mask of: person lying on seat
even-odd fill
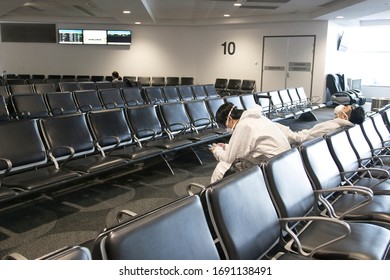
[[[289,142],[292,146],[296,146],[308,140],[316,138],[324,135],[330,132],[346,127],[351,127],[357,124],[362,124],[365,118],[365,112],[363,107],[356,107],[349,105],[338,105],[334,110],[335,118],[315,125],[309,129],[305,129],[295,132],[293,131],[287,126],[277,123],[276,124],[280,130],[287,138]]]
[[[230,167],[236,158],[258,158],[263,156],[265,160],[291,148],[287,139],[271,120],[261,114],[261,110],[260,106],[247,110],[238,109],[234,104],[229,102],[220,106],[216,113],[216,120],[220,125],[224,125],[227,129],[232,130],[232,134],[228,144],[220,143],[215,143],[209,148],[215,158],[219,161],[211,177],[211,183],[217,181],[223,177],[225,173]]]

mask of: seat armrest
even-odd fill
[[[14,253],[7,254],[7,255],[2,258],[2,260],[28,260],[27,258],[19,253],[14,252]]]
[[[79,108],[80,111],[83,112],[88,112],[92,110],[92,107],[89,103],[88,105],[84,105],[80,107]]]
[[[108,109],[113,109],[118,107],[117,103],[115,102],[111,102],[110,103],[106,103],[105,102],[104,107]]]
[[[176,136],[173,135],[175,135],[185,134],[186,131],[189,127],[184,123],[173,123],[166,126],[164,126],[164,130],[168,135],[169,138],[172,139]],[[170,128],[174,126],[179,126],[183,127],[178,131],[179,132],[173,133]]]
[[[195,126],[197,125],[197,121],[198,122],[205,120],[208,122],[207,126],[208,126],[212,123],[210,118],[200,118],[198,119],[197,119],[193,121],[192,120],[192,124]]]
[[[326,208],[330,217],[334,218],[341,219],[349,213],[358,209],[372,202],[374,196],[373,191],[369,188],[362,186],[352,185],[354,186],[342,186],[334,188],[327,189],[321,190],[314,190],[316,201],[322,203]],[[340,215],[336,214],[333,207],[329,201],[321,194],[325,193],[329,193],[331,192],[353,192],[360,195],[364,196],[366,199],[349,208],[345,212]],[[318,212],[318,206],[317,209]]]
[[[137,216],[137,213],[134,212],[129,210],[123,209],[124,210],[120,210],[117,214],[117,222],[119,223],[123,222],[123,218],[126,216],[129,217],[133,217]]]
[[[197,122],[203,121],[206,120],[207,122],[207,124],[200,124],[198,125],[203,127],[203,129],[204,129],[210,126],[211,125],[212,127],[212,123],[210,119],[211,118],[201,118],[194,120],[191,124],[192,129],[197,133],[198,133]]]
[[[350,178],[352,178],[354,174],[358,175],[360,177],[358,178],[362,178],[366,175],[369,175],[370,178],[375,178],[372,176],[372,172],[380,173],[384,176],[380,180],[375,186],[385,181],[389,178],[390,174],[387,170],[379,168],[369,167],[362,167],[364,168],[359,168],[356,170],[339,172],[341,173],[343,179],[349,183],[350,185],[354,185]],[[349,177],[347,176],[350,175]]]
[[[108,137],[104,137],[94,140],[93,142],[95,147],[96,147],[103,157],[107,156],[106,155],[102,146],[103,141],[108,141],[106,140],[111,139],[115,140],[115,144],[114,145],[109,151],[107,154],[108,155],[110,155],[119,145],[121,141],[120,141],[119,137],[115,136],[106,136]]]
[[[140,104],[137,100],[130,100],[126,102],[126,105],[127,107],[136,106]]]
[[[12,164],[11,160],[10,160],[6,158],[0,158],[0,167],[1,165],[0,169],[2,172],[0,176],[0,187],[2,182],[2,181],[4,177],[6,177],[9,172],[10,172],[12,168]]]
[[[306,257],[312,258],[315,253],[321,249],[327,246],[345,238],[350,235],[351,231],[350,226],[344,221],[332,218],[327,217],[315,216],[308,216],[304,217],[280,218],[279,221],[281,226],[292,238],[296,242],[299,254]],[[339,225],[344,230],[340,234],[340,236],[334,238],[316,247],[310,252],[305,252],[302,247],[301,243],[297,234],[290,228],[289,223],[294,222],[300,222],[302,221],[309,221],[307,222],[318,221],[333,223]]]
[[[139,133],[142,132],[152,132],[152,136],[148,136],[146,140],[143,140],[147,143],[146,144],[150,141],[154,140],[156,138],[157,134],[155,130],[151,129],[140,129],[142,130],[137,130],[133,135],[134,140],[136,141],[139,147],[142,147],[142,141],[140,140]]]
[[[195,194],[192,190],[193,187],[198,188],[202,191],[204,191],[206,188],[207,187],[203,185],[198,183],[190,183],[187,187],[187,193],[190,195],[195,195]]]
[[[54,108],[49,112],[53,115],[57,115],[57,111],[59,114],[63,114],[64,110],[62,107],[58,107],[60,108]]]
[[[56,169],[60,169],[62,165],[63,165],[70,160],[74,156],[75,152],[74,148],[69,146],[59,146],[51,149],[47,150],[47,155],[53,163]],[[62,161],[61,166],[58,162],[56,154],[64,150],[66,150],[66,153],[69,155],[64,159],[66,160]],[[61,155],[60,158],[64,157],[65,156]]]

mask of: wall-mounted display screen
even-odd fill
[[[83,43],[86,44],[105,45],[107,44],[107,34],[106,30],[83,30]]]
[[[58,42],[61,44],[83,44],[83,30],[81,29],[59,29],[58,32]]]
[[[67,44],[90,45],[131,45],[131,30],[110,30],[102,29],[104,30],[84,29],[58,29],[58,44]]]
[[[129,30],[107,30],[107,44],[112,45],[130,45],[131,43],[131,31]]]

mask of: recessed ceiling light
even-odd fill
[[[138,21],[134,23],[137,25],[140,25],[142,23]]]
[[[230,17],[230,14],[224,14],[224,17]]]
[[[126,10],[122,12],[125,14],[130,14],[132,12],[128,10]]]
[[[343,19],[345,17],[343,16],[338,16],[335,18],[339,19]]]
[[[234,6],[239,7],[243,4],[240,3],[234,3]]]

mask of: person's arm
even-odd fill
[[[296,132],[292,131],[289,127],[278,123],[275,123],[280,130],[286,137],[288,140],[290,144],[299,144],[303,142],[310,137],[310,130],[304,129],[300,131]]]
[[[226,144],[224,149],[220,146],[216,147],[213,152],[215,158],[219,161],[223,161],[228,163],[232,163],[236,158],[240,157],[244,157],[248,155],[253,147],[254,144],[252,132],[250,128],[244,125],[237,125],[230,139],[229,144]]]

